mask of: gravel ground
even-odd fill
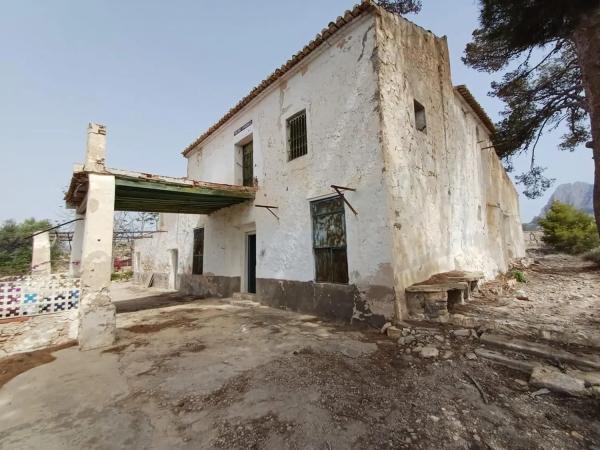
[[[263,307],[237,307],[211,299],[167,307],[126,313],[118,315],[119,341],[106,351],[79,352],[75,347],[53,352],[55,359],[19,374],[0,389],[0,449],[82,449],[158,448],[185,449],[212,448],[243,449],[377,449],[381,448],[454,449],[555,449],[600,448],[600,412],[595,399],[562,397],[552,394],[534,395],[523,375],[480,360],[471,352],[482,345],[475,335],[460,337],[447,328],[414,328],[403,346],[373,330],[362,330],[320,321],[314,317]]]
[[[520,269],[525,275],[526,283],[509,282],[509,277],[501,277],[483,286],[479,292],[474,293],[472,300],[465,305],[457,305],[452,311],[465,317],[474,324],[514,335],[545,338],[568,344],[600,347],[600,268],[575,256],[560,254],[546,254],[540,250],[529,253],[535,261],[530,267]]]

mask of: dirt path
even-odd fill
[[[472,357],[472,350],[482,344],[474,337],[454,337],[443,330],[417,333],[409,348],[374,332],[354,330],[319,321],[312,317],[263,307],[243,308],[207,300],[153,310],[118,315],[119,341],[113,348],[103,352],[79,352],[75,347],[54,353],[56,360],[22,373],[0,389],[0,449],[122,449],[168,448],[173,449],[237,448],[292,449],[378,449],[382,448],[443,449],[559,449],[593,448],[600,445],[600,413],[595,399],[575,399],[551,395],[533,396],[522,375]],[[415,349],[424,345],[437,347],[440,356],[429,359],[418,357]]]
[[[527,283],[507,284],[508,278],[501,278],[496,281],[488,283],[478,292],[474,293],[472,301],[454,308],[454,312],[466,317],[467,321],[485,328],[516,335],[549,339],[568,344],[600,347],[600,268],[573,256],[558,254],[545,254],[538,252],[534,255],[534,264],[522,270],[526,277]]]

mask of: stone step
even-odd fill
[[[256,307],[261,305],[257,302],[256,302],[249,300],[240,300],[230,299],[229,304],[234,305],[232,306],[249,307]]]
[[[475,354],[480,357],[489,361],[524,373],[530,375],[534,368],[539,364],[532,362],[511,358],[501,353],[482,348],[474,349]]]
[[[240,292],[235,292],[232,297],[233,299],[238,300],[244,300],[255,301],[256,297],[256,294],[252,293]]]
[[[600,358],[595,355],[578,355],[558,348],[543,344],[521,340],[507,336],[484,333],[480,338],[481,342],[487,344],[548,359],[552,361],[558,361],[571,363],[596,369],[600,369]]]
[[[480,348],[475,350],[475,354],[481,358],[500,365],[525,373],[529,378],[529,386],[536,388],[544,388],[553,392],[575,396],[595,396],[600,394],[600,372],[594,371],[568,370],[561,370],[555,367],[537,362],[526,361],[509,357],[501,353],[485,349]]]

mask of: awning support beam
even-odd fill
[[[331,185],[331,188],[336,191],[337,194],[341,197],[344,202],[351,210],[355,215],[358,215],[358,213],[349,202],[342,191],[351,191],[355,193],[356,189],[352,188],[335,185]]]
[[[263,208],[267,209],[279,222],[279,217],[277,216],[273,210],[274,209],[278,209],[278,206],[264,205],[255,204],[254,206],[256,207]]]

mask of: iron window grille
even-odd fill
[[[307,136],[306,115],[306,111],[304,110],[299,112],[287,119],[288,150],[288,161],[292,160],[307,154]]]

